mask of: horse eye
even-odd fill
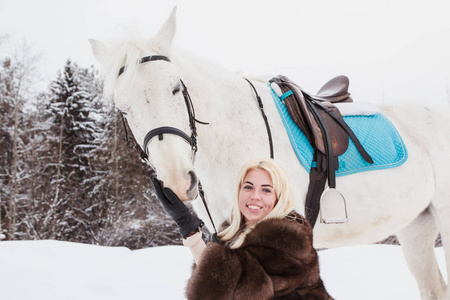
[[[180,91],[181,89],[181,85],[179,84],[177,84],[173,90],[172,92],[173,94],[174,95]]]

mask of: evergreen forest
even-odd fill
[[[126,123],[114,107],[113,99],[102,99],[102,81],[95,67],[82,67],[70,59],[61,63],[61,68],[43,91],[31,91],[32,82],[38,72],[33,66],[33,60],[28,56],[4,56],[0,54],[0,240],[32,240],[49,239],[109,246],[124,246],[132,249],[182,243],[172,220],[167,217],[154,196],[149,178],[152,170],[140,157],[135,149],[136,144],[125,130]]]

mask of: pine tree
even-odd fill
[[[5,232],[8,239],[22,238],[21,226],[27,221],[23,218],[24,208],[28,205],[27,188],[26,184],[29,177],[27,155],[27,148],[29,144],[29,132],[31,123],[28,117],[29,113],[28,101],[33,97],[33,87],[39,76],[36,72],[36,66],[39,61],[39,55],[35,54],[24,40],[20,44],[16,43],[15,50],[10,57],[4,57],[0,59],[0,117],[2,126],[0,130],[0,202],[1,216],[6,218],[0,219],[0,234]],[[0,36],[0,43],[5,41],[4,36]]]
[[[7,239],[16,239],[17,229],[17,209],[20,201],[26,199],[21,192],[21,181],[24,179],[26,166],[23,162],[21,153],[26,142],[26,130],[23,126],[23,109],[27,94],[26,88],[28,71],[23,62],[17,61],[10,58],[5,58],[1,63],[2,66],[0,76],[0,103],[2,119],[2,127],[0,135],[5,144],[2,145],[5,154],[2,160],[1,172],[2,176],[1,189],[2,214],[3,216]]]
[[[0,224],[1,234],[11,238],[10,230],[14,223],[15,213],[10,210],[15,210],[15,203],[11,197],[12,172],[13,152],[13,127],[14,121],[12,117],[14,109],[15,79],[15,69],[9,57],[0,62],[1,66],[0,71],[0,121],[2,125],[0,129],[0,147],[2,155],[1,154],[0,167]]]
[[[124,122],[113,106],[101,99],[102,85],[95,68],[82,68],[69,60],[51,83],[48,91],[30,99],[18,83],[27,83],[17,70],[21,65],[4,58],[0,70],[0,119],[2,123],[0,130],[0,226],[0,234],[6,234],[8,239],[52,239],[115,246],[126,246],[132,249],[169,244],[180,244],[180,239],[174,224],[166,215],[155,198],[149,177],[153,170],[138,156],[134,148],[129,145],[133,140],[130,129],[125,130]],[[125,138],[128,134],[130,141]]]
[[[90,154],[95,138],[96,131],[95,122],[91,117],[92,105],[92,97],[98,97],[92,94],[92,87],[86,83],[92,82],[95,77],[94,71],[81,68],[67,59],[63,72],[59,73],[57,79],[51,83],[47,101],[48,105],[46,118],[51,123],[48,140],[54,151],[53,163],[49,166],[53,170],[51,198],[47,214],[44,219],[44,225],[48,227],[50,238],[67,240],[76,237],[80,240],[88,240],[90,225],[86,220],[86,211],[91,205],[85,180],[91,178],[92,170],[90,163]]]
[[[22,158],[23,162],[26,166],[25,173],[26,178],[22,182],[22,189],[26,199],[17,213],[18,217],[21,221],[17,229],[22,239],[40,239],[46,237],[45,230],[41,230],[42,216],[44,216],[48,207],[45,203],[46,198],[49,194],[51,185],[50,182],[50,177],[46,169],[48,163],[53,157],[52,150],[46,140],[49,130],[47,122],[43,119],[44,109],[43,102],[41,100],[42,94],[29,103],[33,110],[26,111],[26,118],[24,118],[24,125],[27,129],[27,143],[24,145]]]

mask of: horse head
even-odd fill
[[[179,196],[181,200],[194,200],[198,193],[198,180],[193,165],[193,155],[195,155],[195,119],[189,97],[181,80],[177,68],[170,62],[172,41],[175,33],[176,25],[175,14],[175,7],[170,16],[153,39],[143,39],[136,37],[127,38],[108,46],[97,40],[89,40],[95,57],[102,66],[105,74],[104,96],[113,96],[115,106],[125,114],[130,127],[136,140],[144,144],[144,150],[149,156],[148,160],[153,166],[159,179]]]

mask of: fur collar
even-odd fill
[[[236,249],[230,249],[226,246],[215,243],[208,243],[207,248],[203,254],[198,266],[195,266],[187,287],[186,294],[188,299],[275,299],[279,297],[295,297],[290,299],[330,299],[323,286],[319,273],[318,256],[312,245],[312,230],[305,218],[296,213],[292,213],[287,217],[280,219],[271,219],[260,222],[248,233],[242,246]],[[318,293],[319,297],[307,298],[313,293]]]

